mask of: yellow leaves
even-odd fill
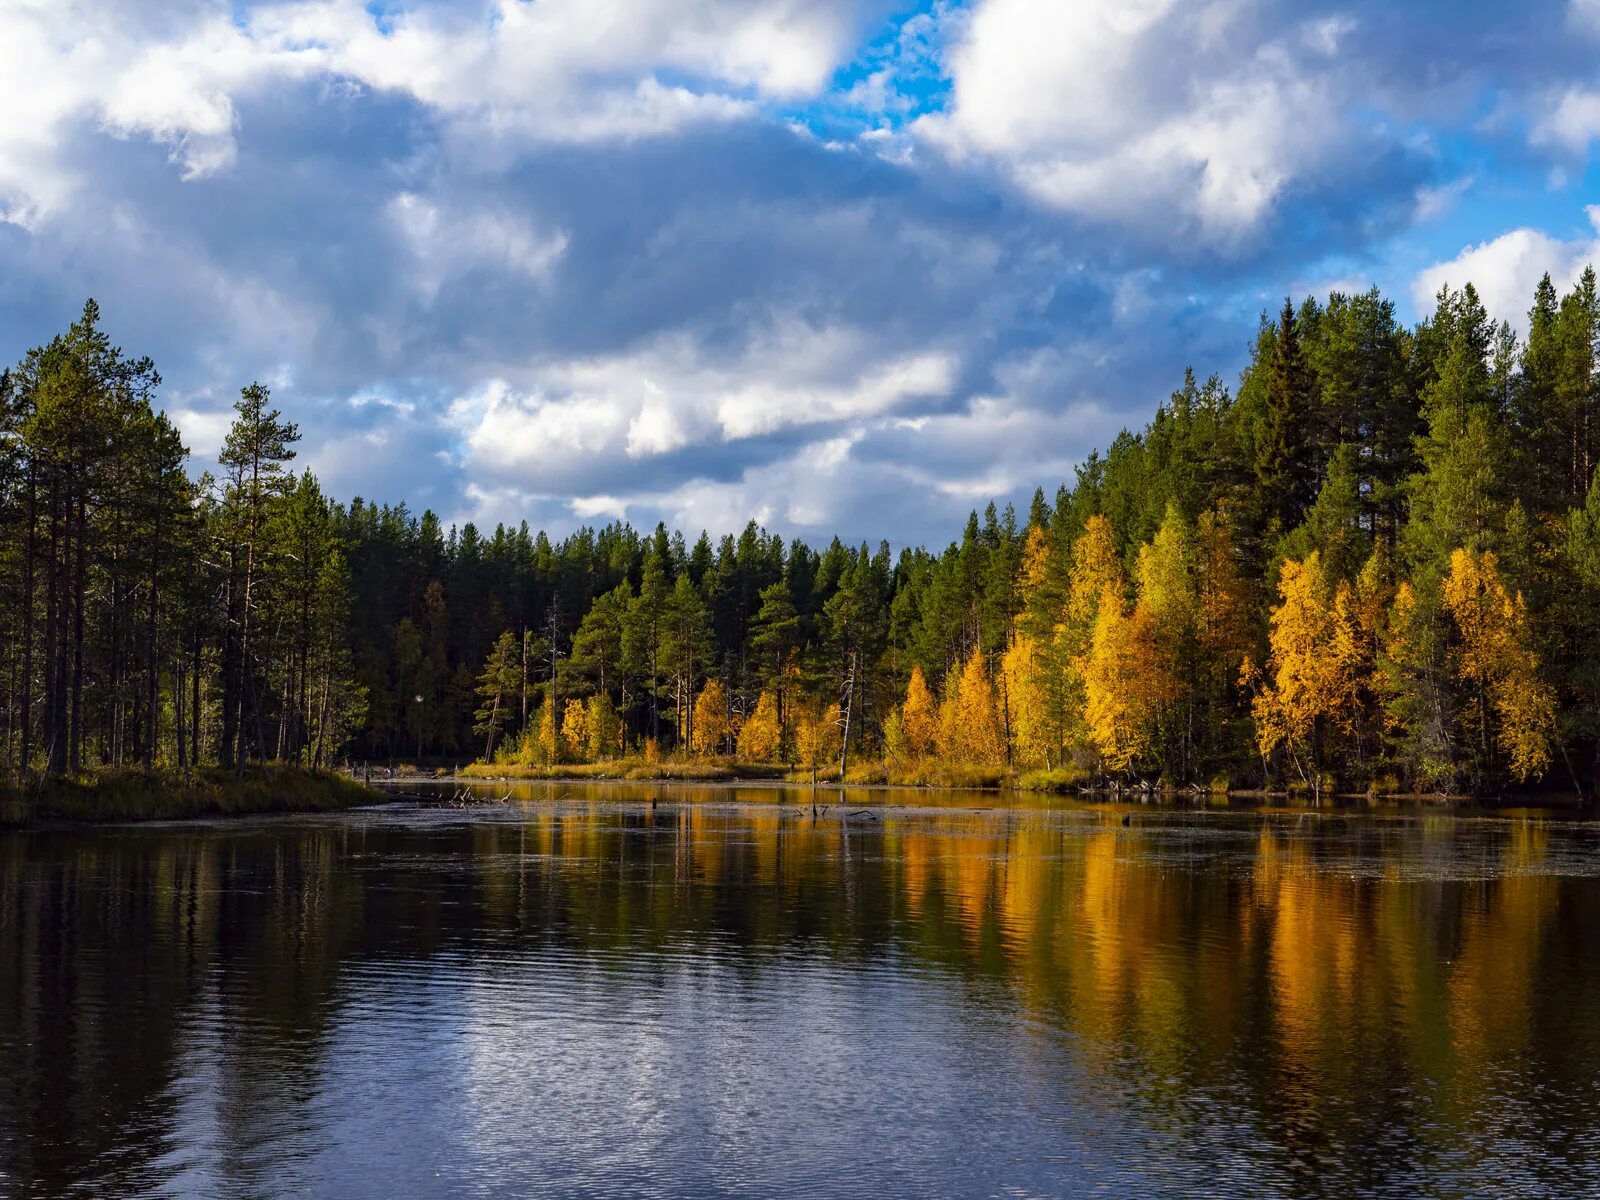
[[[1193,548],[1185,522],[1175,508],[1171,508],[1153,540],[1140,548],[1136,571],[1140,601],[1159,628],[1175,632],[1185,629],[1197,618],[1198,606],[1194,575]]]
[[[822,766],[839,755],[842,737],[841,726],[842,716],[839,704],[835,703],[826,707],[812,706],[800,710],[795,721],[795,748],[800,762],[806,766]]]
[[[548,763],[558,761],[559,757],[557,739],[557,732],[554,722],[553,704],[546,703],[541,705],[536,718],[536,753],[539,758]]]
[[[1098,514],[1089,518],[1084,531],[1074,542],[1067,605],[1067,620],[1085,636],[1091,628],[1102,597],[1110,588],[1119,595],[1126,584],[1121,561],[1116,551],[1111,524],[1107,518]]]
[[[1019,762],[1025,765],[1051,764],[1060,740],[1057,735],[1059,723],[1054,717],[1047,681],[1047,666],[1034,639],[1019,633],[1002,659],[1001,672],[1015,750]]]
[[[953,761],[996,766],[1004,761],[1005,746],[993,689],[981,654],[974,650],[959,673],[953,672],[946,681],[946,695],[940,709],[938,747],[943,756]]]
[[[582,759],[588,753],[589,731],[589,713],[583,701],[570,698],[566,703],[563,712],[560,731],[562,756],[571,759]]]
[[[914,757],[923,757],[933,752],[939,733],[939,715],[932,695],[920,666],[913,665],[906,696],[900,715],[901,727],[907,752]]]
[[[591,760],[601,760],[621,751],[622,724],[608,696],[602,692],[592,696],[588,702],[587,719],[588,750]]]
[[[1148,607],[1141,602],[1128,612],[1118,592],[1108,585],[1101,598],[1087,657],[1079,664],[1085,688],[1085,715],[1089,736],[1110,770],[1124,771],[1151,749],[1158,711],[1176,695],[1168,657],[1157,641],[1155,621]]]
[[[782,731],[779,721],[776,696],[769,690],[762,690],[754,711],[746,720],[740,730],[737,741],[738,755],[744,759],[757,762],[769,762],[778,760],[781,751]]]
[[[1498,740],[1508,756],[1511,771],[1522,781],[1543,775],[1551,762],[1551,742],[1555,731],[1556,713],[1554,696],[1531,669],[1518,669],[1501,679],[1495,693],[1495,705],[1501,722]]]
[[[1025,609],[1031,607],[1043,596],[1048,594],[1051,576],[1054,570],[1055,551],[1048,533],[1042,526],[1034,525],[1029,528],[1024,544],[1021,561],[1018,594],[1020,602]]]
[[[1452,555],[1450,569],[1443,582],[1443,600],[1462,637],[1456,657],[1456,677],[1474,686],[1493,708],[1498,724],[1496,740],[1508,757],[1511,770],[1521,781],[1541,774],[1549,767],[1556,717],[1554,692],[1540,679],[1522,593],[1511,594],[1500,579],[1497,556],[1487,550],[1480,555],[1458,548]]]
[[[1361,659],[1352,593],[1345,582],[1330,590],[1318,553],[1313,552],[1302,562],[1284,562],[1279,583],[1280,603],[1271,612],[1270,655],[1265,682],[1252,704],[1260,752],[1265,756],[1286,743],[1297,756],[1302,750],[1314,753],[1319,723],[1346,732],[1353,730],[1357,708]]]
[[[698,754],[715,755],[723,753],[728,737],[730,728],[727,696],[720,680],[712,677],[704,686],[694,704],[691,725],[691,748]]]

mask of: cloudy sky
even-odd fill
[[[753,517],[786,534],[945,542],[971,506],[1053,490],[1087,451],[1147,417],[1187,364],[1234,379],[1258,313],[1286,293],[1380,285],[1410,319],[1442,281],[1475,280],[1497,314],[1519,319],[1540,272],[1566,280],[1600,248],[1600,0],[1299,2],[1125,0],[389,0],[0,0],[0,355],[9,361],[66,324],[93,294],[115,339],[158,362],[166,401],[202,467],[219,443],[240,385],[260,378],[305,432],[302,457],[336,494],[432,507],[448,520],[526,520],[557,531],[618,516],[722,533]]]

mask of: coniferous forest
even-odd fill
[[[163,414],[156,364],[116,349],[95,307],[0,378],[0,744],[9,777],[72,776],[104,767],[492,761],[510,768],[679,755],[842,772],[850,779],[978,778],[1365,791],[1494,794],[1516,787],[1593,794],[1600,771],[1600,298],[1592,269],[1563,295],[1545,278],[1532,299],[1525,339],[1485,310],[1472,286],[1442,291],[1428,319],[1408,329],[1379,292],[1305,300],[1261,321],[1237,385],[1189,373],[1141,433],[1125,432],[1051,496],[1040,490],[1025,513],[988,506],[943,550],[787,542],[754,526],[719,540],[614,524],[554,540],[521,526],[446,528],[433,513],[332,498],[294,461],[303,436],[257,384],[243,388],[215,476],[191,474],[181,436]]]

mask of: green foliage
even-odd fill
[[[8,681],[2,767],[13,780],[111,768],[411,758],[449,767],[480,757],[547,771],[543,714],[581,711],[585,735],[563,751],[659,772],[691,760],[696,701],[715,680],[716,746],[745,744],[819,760],[818,771],[890,782],[1047,769],[1036,783],[1094,778],[1109,767],[1177,783],[1282,780],[1289,745],[1319,789],[1332,770],[1340,787],[1497,788],[1547,763],[1591,789],[1600,766],[1600,512],[1592,478],[1600,461],[1600,300],[1592,271],[1563,296],[1545,279],[1533,299],[1526,345],[1487,313],[1472,286],[1441,290],[1433,313],[1409,330],[1377,291],[1290,303],[1262,325],[1236,391],[1189,371],[1142,430],[1124,430],[1052,496],[1036,491],[1024,522],[1005,504],[982,507],[943,549],[787,542],[754,524],[719,538],[615,523],[553,539],[524,525],[445,527],[434,513],[330,499],[310,473],[292,471],[299,435],[258,384],[242,389],[214,478],[187,476],[185,447],[156,405],[156,368],[113,347],[95,308],[0,379],[0,666]],[[1291,567],[1313,561],[1344,667],[1338,716],[1259,753],[1264,690]],[[1465,628],[1442,589],[1460,552],[1495,555],[1494,601],[1516,631],[1485,670],[1463,674]],[[931,701],[902,709],[907,694],[947,695],[964,669],[991,697],[980,764],[913,748]],[[1313,637],[1299,653],[1306,678],[1326,651]]]

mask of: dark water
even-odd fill
[[[667,791],[569,786],[528,790],[519,806],[467,811],[390,808],[337,816],[21,834],[0,838],[0,1196],[1016,1195],[1567,1196],[1600,1195],[1600,827],[1556,817],[1210,812],[1083,807],[974,812],[972,797],[863,795],[815,820],[775,791]]]

